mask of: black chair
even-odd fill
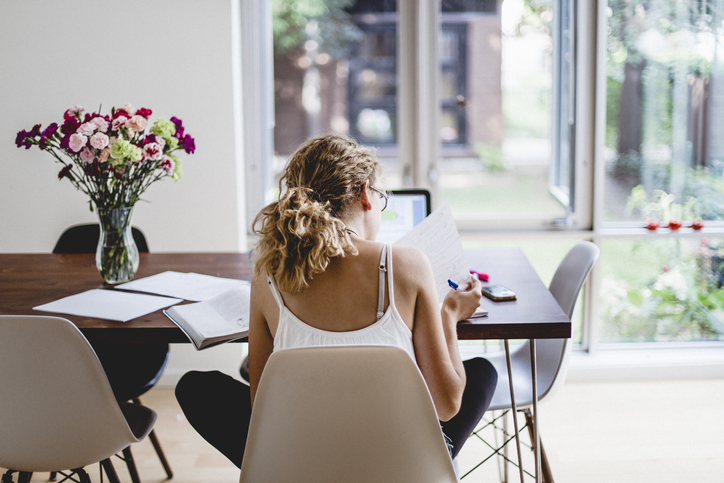
[[[168,343],[150,344],[106,344],[94,343],[92,345],[105,371],[116,398],[120,402],[132,401],[137,404],[141,404],[140,397],[154,386],[163,372],[169,358],[169,347]],[[100,236],[100,226],[96,224],[85,224],[68,227],[62,234],[52,251],[57,254],[95,253]],[[148,435],[169,479],[173,477],[173,473],[153,429]],[[140,253],[149,251],[144,234],[137,227],[132,227],[133,237]],[[140,483],[138,476],[131,474],[133,483]]]

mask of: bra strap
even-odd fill
[[[382,249],[379,266],[378,300],[377,313],[377,321],[384,315],[384,304],[385,282],[385,278],[387,257],[386,257],[388,246],[384,245]]]
[[[394,279],[393,271],[392,254],[392,250],[391,245],[387,244],[387,267],[386,265],[387,273],[387,279],[388,291],[389,305],[394,305],[394,300],[393,277]]]
[[[281,310],[285,305],[283,299],[274,279],[271,275],[267,275],[268,284],[273,295],[280,309]]]

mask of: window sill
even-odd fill
[[[601,349],[592,354],[574,351],[571,356],[567,381],[572,383],[581,382],[590,382],[660,380],[704,379],[724,379],[724,349],[720,344],[701,347],[661,348]]]

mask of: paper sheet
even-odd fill
[[[444,201],[442,205],[416,226],[406,235],[398,240],[395,245],[416,247],[425,253],[429,258],[436,283],[439,301],[442,301],[449,290],[448,279],[458,283],[468,282],[470,275],[469,270],[458,232],[448,203]]]
[[[118,289],[150,293],[180,298],[191,301],[204,301],[237,287],[249,285],[248,281],[224,278],[195,273],[184,273],[172,271],[167,271],[155,275],[139,279],[116,286]]]
[[[34,310],[104,319],[125,322],[181,302],[181,299],[129,293],[114,290],[95,289],[70,296],[33,308]]]

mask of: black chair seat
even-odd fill
[[[58,240],[53,250],[53,253],[73,254],[86,253],[95,253],[100,236],[100,228],[99,224],[83,224],[69,227],[62,234]],[[148,253],[149,251],[145,236],[138,228],[132,226],[132,234],[139,253]]]

